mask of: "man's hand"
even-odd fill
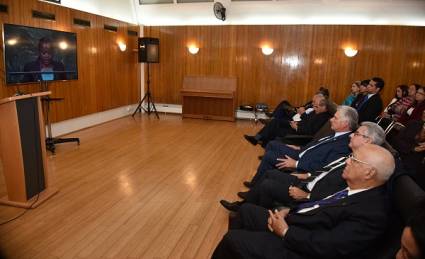
[[[290,174],[296,177],[301,180],[306,180],[310,177],[309,174],[310,173],[292,173]]]
[[[299,146],[287,144],[286,146],[292,149],[296,150],[300,150],[302,148]]]
[[[414,149],[415,152],[421,152],[425,150],[425,142],[423,143],[421,143],[416,147]]]
[[[297,187],[291,186],[289,188],[289,194],[292,198],[296,200],[300,200],[308,198],[308,193]]]
[[[289,228],[285,220],[284,221],[284,217],[286,217],[287,213],[282,216],[282,212],[280,212],[276,210],[275,210],[274,214],[270,209],[269,211],[268,226],[269,230],[273,232],[277,235],[281,237],[283,237],[284,231]]]
[[[294,121],[290,121],[290,125],[292,129],[293,128],[295,130],[297,130],[298,126],[298,122]]]
[[[301,115],[302,114],[305,112],[305,108],[303,107],[298,107],[297,109],[297,113]]]
[[[296,163],[297,161],[286,155],[285,154],[285,158],[279,158],[276,160],[281,161],[275,165],[278,169],[287,168],[294,168],[296,167]]]

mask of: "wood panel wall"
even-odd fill
[[[180,92],[184,75],[205,75],[236,76],[238,80],[238,104],[246,104],[264,102],[274,107],[281,99],[287,99],[296,105],[304,103],[322,85],[328,86],[331,92],[331,98],[340,104],[348,94],[353,81],[378,76],[382,77],[386,83],[383,93],[384,101],[388,102],[394,95],[396,85],[415,82],[425,84],[425,27],[389,26],[310,25],[254,25],[233,26],[153,26],[144,28],[144,35],[160,38],[160,64],[151,64],[151,87],[156,102],[181,104]],[[344,56],[343,47],[352,46],[359,50],[358,55],[352,58]],[[269,56],[263,55],[259,47],[268,43],[275,51]],[[189,44],[197,44],[200,49],[197,55],[190,54],[187,50]]]
[[[137,48],[137,36],[128,36],[128,29],[139,32],[139,26],[134,25],[108,18],[75,10],[61,6],[40,2],[36,0],[0,0],[0,3],[8,5],[8,13],[0,13],[1,24],[9,23],[65,31],[77,33],[78,80],[55,82],[49,83],[49,87],[52,92],[52,97],[64,97],[64,101],[52,103],[52,121],[59,121],[106,110],[138,102],[140,94],[140,71],[137,59],[137,52],[133,51]],[[16,85],[5,85],[5,72],[4,63],[0,61],[0,98],[11,96],[16,92]],[[32,17],[32,10],[56,14],[56,21],[43,20]],[[39,84],[20,85],[20,90],[26,92],[37,92],[40,88]],[[80,26],[72,24],[74,18],[88,20],[92,23],[90,28]],[[124,53],[120,51],[117,44],[118,40],[124,41],[128,47]],[[108,31],[103,28],[105,24],[119,27],[117,32]],[[0,57],[3,61],[3,49],[1,49]]]

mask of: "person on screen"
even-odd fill
[[[60,71],[65,71],[64,63],[53,60],[53,44],[51,38],[44,37],[39,40],[38,47],[38,58],[35,60],[24,65],[24,72],[37,72],[35,73],[29,73],[24,75],[23,82],[42,81],[57,80],[62,80],[66,79],[66,74]]]

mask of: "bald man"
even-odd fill
[[[318,201],[305,203],[290,211],[286,210],[272,212],[258,206],[247,203],[242,205],[238,215],[240,229],[231,229],[223,238],[214,252],[213,258],[362,258],[366,258],[368,251],[381,236],[385,230],[388,218],[388,201],[384,185],[394,171],[394,159],[390,152],[379,146],[372,144],[366,144],[354,150],[352,156],[348,159],[342,176],[346,181],[349,187]]]

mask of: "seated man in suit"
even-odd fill
[[[384,87],[385,84],[383,79],[378,77],[373,77],[369,82],[367,89],[367,95],[357,104],[353,103],[352,107],[356,105],[356,109],[359,115],[359,123],[366,121],[374,121],[381,113],[383,108],[383,104],[382,100],[380,96],[380,92]]]
[[[292,259],[303,258],[366,258],[369,250],[385,231],[388,221],[388,210],[389,203],[386,191],[385,184],[394,171],[394,159],[390,152],[379,146],[371,144],[366,144],[355,150],[345,163],[347,164],[342,175],[349,187],[317,202],[307,202],[291,210],[271,211],[261,207],[247,203],[242,206],[232,225],[232,229],[227,232],[214,251],[212,258],[288,258]]]
[[[305,201],[313,201],[322,199],[346,187],[346,183],[341,176],[345,166],[346,157],[340,157],[311,175],[317,175],[310,183],[297,177],[303,178],[297,174],[294,175],[283,173],[278,170],[271,170],[266,172],[264,179],[262,179],[252,188],[247,192],[239,192],[238,195],[244,201],[222,203],[228,210],[237,211],[244,202],[255,204],[265,208],[273,208],[273,203],[277,202],[286,206],[293,206],[297,204],[296,202]],[[350,140],[349,147],[354,150],[366,144],[371,144],[382,145],[385,139],[385,134],[382,128],[375,123],[369,122],[364,122],[356,131],[350,135]]]
[[[298,122],[294,121],[290,121],[286,119],[273,119],[267,124],[254,136],[244,135],[245,139],[255,146],[258,142],[262,142],[263,146],[269,142],[277,137],[283,137],[289,134],[310,135],[314,135],[332,116],[329,111],[330,109],[330,104],[328,100],[320,93],[314,95],[313,100],[313,111],[302,115],[302,120]]]
[[[357,111],[358,106],[362,103],[363,99],[368,94],[367,91],[367,86],[369,85],[370,79],[366,79],[361,81],[359,89],[359,93],[358,94],[354,100],[351,104],[351,107],[355,108]]]
[[[358,114],[353,108],[346,106],[339,106],[333,118],[330,119],[332,129],[335,133],[329,136],[316,141],[311,142],[302,148],[291,145],[287,145],[280,142],[274,141],[270,142],[266,148],[266,152],[259,166],[256,174],[250,183],[244,184],[252,187],[260,179],[267,170],[289,168],[294,168],[298,171],[311,172],[315,172],[327,164],[342,156],[346,156],[351,152],[348,146],[349,140],[349,134],[353,131],[357,129]]]

